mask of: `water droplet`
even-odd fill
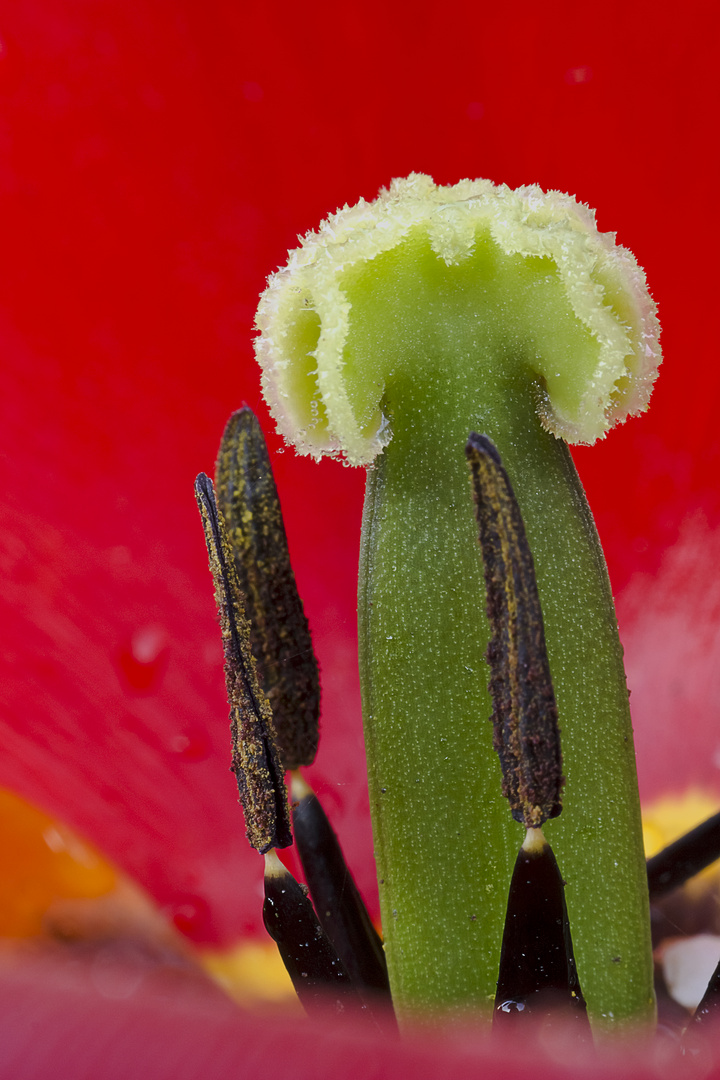
[[[137,630],[132,634],[130,645],[131,654],[136,661],[141,664],[150,664],[158,658],[165,644],[165,635],[160,628],[153,626],[147,626]]]
[[[165,667],[167,656],[166,636],[163,630],[155,625],[140,628],[133,633],[129,642],[120,649],[118,657],[118,665],[126,682],[134,691],[147,692],[154,689]]]
[[[506,1013],[518,1012],[523,1012],[525,1008],[525,1003],[512,999],[504,1002],[497,1006],[497,1011],[502,1011]]]
[[[191,762],[202,761],[208,757],[210,749],[210,740],[207,732],[200,729],[184,730],[176,733],[170,737],[168,744],[170,751],[184,761]]]
[[[199,941],[209,940],[211,936],[212,922],[209,905],[202,897],[192,894],[180,894],[170,908],[169,914],[172,922],[181,933],[192,940]]]
[[[579,85],[589,82],[592,78],[592,69],[588,66],[584,65],[567,69],[564,78],[567,85]]]

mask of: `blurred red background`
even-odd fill
[[[25,0],[0,12],[0,451],[3,469],[0,782],[73,825],[148,889],[193,941],[227,943],[260,927],[259,860],[247,847],[231,774],[220,646],[192,482],[198,470],[211,470],[224,421],[244,401],[259,411],[269,434],[296,569],[322,668],[324,700],[321,752],[309,777],[321,791],[364,891],[374,891],[355,661],[355,577],[363,475],[334,463],[313,464],[282,451],[260,399],[251,341],[256,297],[295,239],[340,204],[374,196],[392,177],[423,170],[443,184],[468,176],[566,190],[598,209],[599,224],[636,252],[660,307],[666,360],[649,413],[576,456],[605,545],[626,647],[645,798],[695,783],[720,792],[718,613],[720,437],[716,425],[720,380],[715,342],[718,217],[716,213],[718,100],[713,5],[695,0],[671,8],[638,1],[580,8],[575,2],[386,6],[172,0]]]

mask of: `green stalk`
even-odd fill
[[[395,437],[368,475],[359,583],[360,663],[371,803],[386,949],[394,1000],[400,1014],[449,1007],[490,1007],[494,996],[508,884],[524,829],[512,821],[500,788],[500,768],[492,747],[488,669],[483,659],[489,636],[482,569],[463,445],[471,428],[487,433],[499,448],[514,484],[534,556],[560,718],[566,783],[563,815],[544,826],[562,869],[579,973],[592,1016],[619,1020],[653,1013],[647,893],[627,692],[609,582],[592,518],[567,448],[539,427],[531,394],[505,384],[489,355],[479,367],[482,385],[465,385],[462,400],[441,399],[447,373],[426,379],[392,411]]]
[[[342,453],[351,464],[369,464],[359,587],[361,683],[384,934],[394,1001],[399,1016],[490,1008],[494,996],[508,887],[521,835],[501,794],[500,768],[493,751],[485,649],[489,638],[481,560],[464,448],[471,429],[489,436],[499,449],[517,495],[535,562],[559,713],[566,779],[563,814],[546,828],[563,874],[579,976],[592,1018],[608,1024],[652,1016],[653,1003],[647,891],[627,690],[608,577],[594,525],[568,451],[556,435],[591,443],[615,422],[646,406],[659,358],[657,322],[642,272],[630,254],[596,231],[592,214],[568,197],[527,187],[515,193],[480,180],[437,189],[426,176],[397,182],[375,202],[341,211],[308,237],[283,270],[272,278],[258,308],[258,350],[266,395],[282,432],[305,454]]]

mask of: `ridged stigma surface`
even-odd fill
[[[579,974],[593,1019],[611,1022],[651,1016],[653,1003],[647,893],[630,718],[621,651],[605,565],[583,492],[565,445],[543,431],[536,415],[537,388],[528,379],[521,340],[513,345],[467,317],[462,279],[453,320],[452,276],[462,269],[424,266],[420,281],[389,279],[368,295],[359,277],[350,301],[363,303],[366,317],[348,343],[348,355],[370,355],[386,371],[384,409],[393,431],[392,440],[369,471],[362,545],[359,611],[363,706],[384,933],[393,992],[400,1014],[462,1006],[490,1006],[494,996],[507,891],[522,833],[502,797],[499,763],[492,749],[487,667],[483,659],[488,639],[482,568],[464,448],[470,430],[487,434],[496,444],[515,489],[533,551],[559,713],[566,782],[563,814],[545,827],[567,885],[566,893]],[[424,291],[437,270],[443,295],[442,304]]]

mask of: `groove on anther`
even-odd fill
[[[307,621],[292,570],[280,504],[264,438],[255,414],[247,406],[231,415],[222,437],[216,467],[217,501],[223,517],[250,628],[250,638],[260,682],[270,702],[280,755],[287,770],[311,764],[317,752],[320,693],[318,670]]]
[[[491,670],[489,686],[493,702],[494,747],[500,759],[504,792],[515,819],[534,829],[560,813],[563,779],[558,714],[545,643],[543,622],[532,557],[519,507],[511,484],[494,444],[485,436],[471,433],[465,450],[470,470],[484,567],[491,638],[486,654]]]
[[[229,705],[232,740],[232,770],[235,774],[250,844],[263,854],[273,847],[286,847],[292,844],[287,796],[282,765],[275,746],[275,734],[270,706],[259,684],[249,638],[249,630],[234,565],[229,550],[222,514],[218,511],[212,481],[202,472],[195,481],[195,493],[204,529],[223,642],[225,678]]]

